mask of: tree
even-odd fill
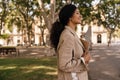
[[[98,6],[98,10],[99,10],[101,14],[100,15],[104,16],[104,21],[100,16],[99,20],[99,24],[103,24],[106,29],[108,30],[109,35],[108,39],[109,37],[108,43],[108,47],[111,42],[112,35],[115,31],[117,27],[118,29],[120,26],[120,14],[119,16],[120,12],[120,1],[118,0],[101,0]]]
[[[25,22],[23,17],[20,12],[16,9],[14,4],[11,2],[11,7],[12,5],[10,13],[7,15],[6,25],[7,27],[11,33],[13,32],[15,25],[17,27],[17,31],[18,33],[22,32],[22,41],[24,41],[25,30],[26,28]]]
[[[40,28],[41,33],[41,37],[43,44],[41,45],[45,46],[46,42],[45,44],[44,35],[44,31],[46,27],[46,25],[45,25],[43,16],[40,16],[40,23],[38,27]]]
[[[31,38],[32,38],[34,34],[32,30],[32,25],[34,22],[34,8],[35,10],[37,6],[35,5],[37,4],[36,1],[37,0],[13,0],[14,5],[16,5],[16,8],[21,14],[25,23],[26,31],[25,30],[26,33],[24,34],[27,34],[27,40],[30,46],[31,42]]]
[[[3,34],[1,34],[0,37],[1,38],[7,41],[7,46],[9,43],[9,41],[10,35],[5,33]]]
[[[41,16],[43,16],[46,23],[46,25],[49,31],[51,29],[51,25],[53,21],[54,23],[53,19],[54,21],[54,16],[55,10],[54,12],[55,8],[55,0],[51,0],[50,3],[51,1],[51,5],[50,10],[46,10],[44,4],[43,0],[38,0],[39,5],[41,14]],[[48,1],[45,2],[48,4]],[[47,15],[47,13],[48,13],[48,14]],[[49,19],[49,20],[48,21],[48,19]]]
[[[8,13],[9,15],[9,1],[7,0],[1,0],[0,3],[0,18],[1,16],[0,21],[0,36],[1,34],[1,29],[3,28],[3,24],[5,24],[5,20]]]

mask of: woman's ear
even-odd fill
[[[72,21],[72,18],[68,19],[71,21]]]

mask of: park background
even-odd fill
[[[76,5],[80,11],[81,14],[83,19],[82,18],[82,23],[77,26],[77,28],[76,32],[80,38],[81,34],[87,40],[91,43],[90,49],[93,56],[93,61],[99,59],[99,57],[101,61],[101,54],[97,54],[97,53],[101,53],[109,55],[111,55],[107,52],[114,53],[114,56],[117,55],[119,56],[119,50],[118,50],[120,42],[120,1],[118,0],[65,0],[0,0],[0,48],[14,48],[18,50],[19,50],[19,56],[18,54],[16,55],[17,51],[9,52],[9,53],[0,49],[0,80],[56,80],[57,76],[57,67],[56,60],[57,62],[56,56],[54,50],[50,45],[49,36],[52,23],[58,19],[58,15],[60,8],[66,4],[67,4],[71,3]],[[114,57],[115,61],[119,61],[119,57]],[[117,75],[117,77],[119,77],[119,74],[115,73],[113,77]],[[118,78],[112,78],[110,79],[115,80],[120,79]],[[89,66],[95,67],[97,65],[93,66],[93,64]],[[105,80],[107,79],[103,79],[101,80]],[[115,65],[119,62],[116,62],[116,64]],[[102,50],[103,52],[100,51]],[[105,51],[107,50],[108,52]],[[114,52],[112,51],[115,50]]]

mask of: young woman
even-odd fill
[[[88,62],[90,58],[90,57],[83,56],[84,51],[83,50],[83,45],[77,35],[75,31],[77,24],[80,24],[81,22],[81,18],[82,18],[77,7],[76,6],[71,4],[68,4],[64,6],[60,11],[59,16],[59,20],[56,21],[53,25],[51,31],[50,38],[52,46],[54,47],[57,54],[58,60],[58,80],[88,80],[87,68],[86,67],[85,62]]]

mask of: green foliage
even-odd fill
[[[83,22],[84,21],[90,22],[91,20],[91,11],[92,5],[91,4],[92,0],[83,0],[85,1],[81,0],[77,1],[79,0],[75,0],[74,4],[75,2],[76,5],[80,5],[78,7],[83,18]]]
[[[51,13],[53,9],[48,9],[44,7],[52,5],[50,3],[51,0],[42,0],[43,4],[43,9],[45,9],[44,13],[40,8],[37,0],[2,0],[0,3],[0,8],[3,10],[0,13],[0,18],[2,22],[1,21],[1,25],[3,21],[4,23],[12,33],[13,27],[13,25],[17,25],[18,29],[18,31],[27,29],[28,36],[32,36],[30,35],[32,32],[32,24],[35,23],[34,17],[36,17],[36,15],[39,19],[42,14],[48,14],[43,18],[45,21],[45,17],[49,19],[50,19],[49,22],[53,22],[51,20],[52,17],[48,17],[54,15],[54,14],[51,15]],[[97,24],[100,25],[102,25],[102,23],[107,30],[110,31],[114,32],[116,27],[120,28],[120,0],[100,0],[100,1],[96,6],[96,10],[95,8],[92,4],[93,0],[71,0],[73,4],[78,5],[78,7],[83,18],[82,22],[85,24],[90,24],[92,21],[97,20],[98,20]],[[56,0],[55,12],[55,16],[56,18],[56,13],[57,15],[60,9],[65,3],[61,0]],[[101,15],[103,15],[105,19],[104,21],[101,17]],[[44,28],[45,27],[46,27],[47,22],[46,20]],[[51,8],[50,6],[49,8]],[[67,0],[64,0],[65,1]]]
[[[40,15],[39,12],[40,14],[39,10],[39,6],[37,0],[12,0],[12,3],[14,7],[14,10],[11,10],[11,14],[9,16],[11,16],[12,15],[11,19],[10,17],[9,17],[8,24],[9,30],[13,25],[17,25],[18,31],[22,31],[22,32],[26,30],[26,31],[27,32],[22,34],[27,34],[26,38],[27,37],[28,37],[28,41],[30,42],[30,38],[32,35],[33,34],[32,29],[32,24],[33,24],[35,20],[34,19],[35,16],[39,16]]]
[[[0,38],[5,39],[7,39],[11,36],[8,34],[2,34],[1,33]]]
[[[113,37],[114,36],[118,38],[120,38],[120,29],[118,29],[113,33]]]
[[[120,14],[119,16],[120,12],[120,1],[118,0],[101,0],[99,4],[98,5],[98,9],[101,13],[102,17],[103,15],[105,20],[99,19],[97,20],[101,21],[101,25],[102,23],[107,30],[108,30],[109,36],[108,35],[109,41],[107,42],[111,42],[111,38],[114,37],[118,36],[114,33],[116,30],[116,28],[119,28],[120,22]]]
[[[44,4],[45,3],[50,3],[50,0],[42,0]]]
[[[120,15],[119,16],[120,12],[119,12],[119,8],[120,6],[119,5],[117,5],[118,2],[116,3],[116,1],[115,0],[106,0],[106,1],[102,0],[101,3],[99,4],[99,8],[98,9],[101,9],[102,12],[105,18],[105,20],[103,21],[104,22],[106,23],[106,25],[104,25],[107,28],[112,30],[114,28],[114,29],[120,25],[120,19],[119,18],[120,18]],[[120,1],[119,2],[120,2]]]
[[[8,15],[10,12],[9,4],[9,0],[5,1],[7,0],[1,0],[0,5],[0,32],[3,26],[2,24],[5,24],[6,20],[7,13]],[[1,31],[0,33],[1,35]]]

